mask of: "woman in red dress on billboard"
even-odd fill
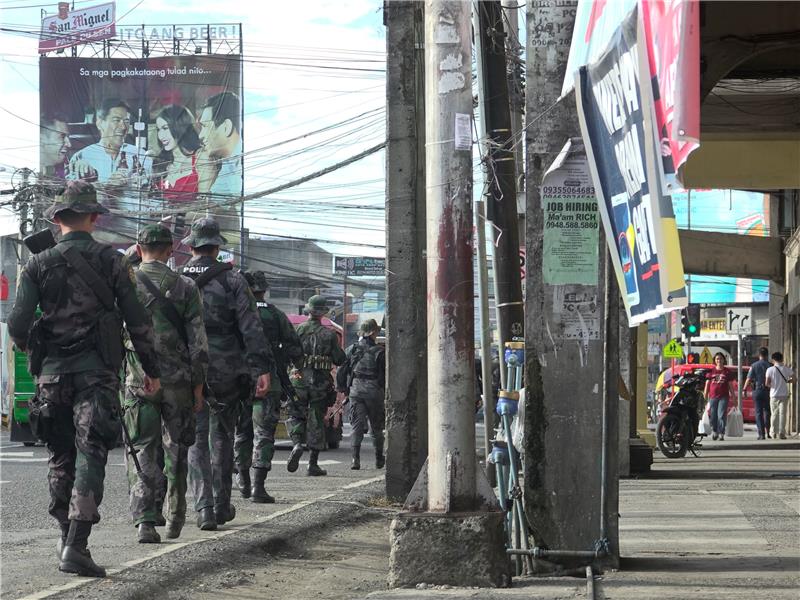
[[[161,190],[163,199],[169,202],[190,202],[194,200],[198,191],[199,178],[196,168],[197,152],[202,146],[194,124],[194,119],[191,113],[186,107],[178,105],[170,105],[163,108],[156,118],[157,136],[161,151],[154,161],[154,174],[157,188]]]

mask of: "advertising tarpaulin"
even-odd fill
[[[115,12],[115,3],[111,2],[70,11],[70,2],[58,2],[58,14],[43,17],[39,45],[39,54],[66,48],[79,44],[107,39],[114,37],[116,33]]]
[[[40,59],[40,172],[53,180],[83,178],[96,184],[102,201],[113,213],[100,219],[97,236],[118,246],[132,244],[139,226],[165,219],[180,237],[195,216],[208,214],[217,216],[230,247],[238,245],[239,211],[242,193],[241,82],[240,55],[153,57],[148,59],[47,57]]]
[[[648,84],[646,56],[638,31],[638,12],[635,8],[624,21],[614,37],[607,52],[594,64],[580,68],[576,77],[576,99],[580,124],[598,200],[598,207],[629,321],[632,326],[686,304],[682,264],[670,197],[661,195],[660,161],[652,107],[642,89],[642,79]]]
[[[654,97],[666,184],[673,184],[675,173],[699,143],[700,105],[699,1],[691,0],[579,0],[564,82],[562,88],[562,97],[573,89],[576,75],[580,67],[596,62],[610,47],[619,28],[631,11],[638,6],[643,18],[644,32],[642,36],[647,52],[650,76],[658,96]]]

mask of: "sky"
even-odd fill
[[[384,78],[385,40],[381,0],[317,0],[299,5],[271,0],[249,3],[196,0],[118,0],[116,9],[119,26],[149,24],[201,24],[244,23],[244,153],[263,148],[245,156],[245,194],[267,189],[337,163],[385,140]],[[379,152],[354,164],[297,187],[246,204],[246,225],[253,234],[303,237],[331,242],[323,246],[338,254],[374,256],[384,254],[384,152]],[[0,0],[0,27],[9,31],[0,31],[0,117],[3,134],[0,157],[0,189],[8,189],[10,174],[19,167],[38,168],[39,79],[37,41],[31,33],[39,30],[42,8],[50,14],[57,12],[57,2],[46,4],[29,0]],[[76,9],[103,3],[99,0],[76,1]],[[306,134],[341,123],[338,128],[317,134]],[[14,33],[23,29],[28,35]]]

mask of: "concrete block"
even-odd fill
[[[388,580],[389,587],[411,587],[420,584],[491,587],[509,587],[511,583],[511,564],[505,552],[503,513],[498,511],[463,513],[401,513],[392,522],[390,528],[390,570]]]

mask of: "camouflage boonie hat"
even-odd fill
[[[368,319],[361,324],[359,330],[360,333],[367,335],[371,334],[373,332],[377,332],[381,330],[377,323],[376,319]]]
[[[163,225],[159,224],[151,224],[140,230],[138,237],[138,243],[144,245],[162,243],[173,243],[173,238],[169,229]]]
[[[314,295],[307,301],[306,310],[310,312],[308,313],[325,314],[328,312],[328,308],[326,298],[320,295]]]
[[[65,186],[55,197],[53,205],[50,206],[45,213],[46,218],[51,219],[56,216],[59,212],[66,210],[72,210],[73,212],[87,214],[105,214],[110,211],[99,203],[98,204],[96,191],[93,185],[83,180],[76,180],[72,181],[68,181]]]
[[[135,266],[141,263],[141,257],[137,250],[137,244],[133,244],[125,250],[124,255],[127,259],[131,266]]]
[[[218,223],[213,218],[207,217],[202,217],[193,222],[190,235],[183,239],[182,243],[191,247],[196,248],[208,245],[219,246],[227,243],[227,239],[221,235]]]
[[[250,287],[253,292],[265,292],[269,287],[265,273],[262,271],[251,271],[245,273],[245,277]]]

